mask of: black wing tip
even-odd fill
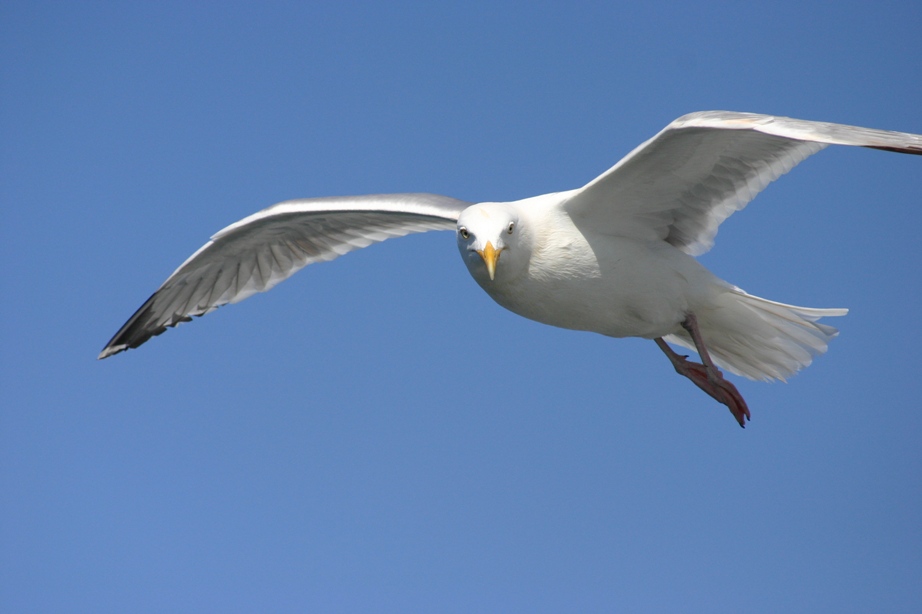
[[[875,146],[869,145],[868,148],[898,153],[917,155],[922,155],[922,147],[910,145],[904,147],[886,146]]]
[[[191,321],[191,317],[187,316],[155,329],[146,329],[141,325],[132,326],[123,332],[121,331],[106,345],[96,359],[101,360],[130,349],[137,348],[152,338],[163,333],[169,328],[178,325],[179,323]]]
[[[102,360],[120,352],[127,350],[129,348],[125,345],[113,345],[112,343],[108,343],[102,350],[97,357],[97,360]]]
[[[145,330],[140,326],[133,326],[123,332],[121,331],[105,346],[97,358],[100,360],[127,350],[137,348],[153,337],[161,334],[166,331],[167,327],[163,326],[152,330]]]
[[[192,316],[175,316],[165,324],[154,324],[155,318],[153,314],[153,302],[157,294],[155,293],[144,303],[110,340],[98,355],[97,360],[101,360],[118,353],[139,347],[153,337],[161,334],[169,328],[192,320]]]

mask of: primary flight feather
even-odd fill
[[[721,222],[752,200],[761,190],[809,156],[831,144],[858,146],[922,155],[922,135],[886,131],[757,114],[711,111],[683,115],[583,188],[504,203],[471,203],[433,194],[399,194],[293,200],[274,205],[226,227],[186,260],[121,328],[100,353],[99,359],[138,346],[176,324],[269,289],[308,264],[324,261],[389,238],[432,230],[455,230],[458,248],[473,278],[496,302],[516,313],[550,325],[620,337],[634,336],[653,339],[680,373],[729,409],[742,427],[750,414],[742,395],[719,373],[718,366],[752,379],[786,379],[824,352],[837,330],[817,320],[846,314],[846,309],[816,309],[793,306],[758,298],[714,276],[693,257],[709,250]],[[674,351],[666,341],[696,350],[703,362],[692,362]]]

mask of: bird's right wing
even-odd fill
[[[121,328],[100,353],[100,359],[140,345],[152,337],[195,316],[203,315],[225,304],[238,302],[258,292],[267,291],[308,264],[331,260],[348,252],[391,238],[424,231],[454,229],[458,216],[470,203],[448,197],[430,194],[392,194],[349,197],[335,197],[285,201],[258,212],[221,230],[181,265]]]

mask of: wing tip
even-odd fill
[[[186,317],[168,325],[149,330],[148,329],[132,327],[118,333],[103,349],[98,356],[96,360],[102,360],[111,356],[140,346],[152,338],[161,334],[171,327],[173,327],[182,322],[188,321],[192,318]]]
[[[123,344],[114,345],[111,343],[106,345],[97,357],[97,360],[102,360],[109,357],[113,355],[129,349],[127,345]]]
[[[866,147],[868,148],[897,153],[916,155],[922,155],[922,147],[908,145],[903,147],[889,146],[881,146],[867,145]]]
[[[132,316],[104,347],[96,359],[101,360],[113,355],[138,347],[152,338],[161,334],[168,329],[184,322],[191,321],[192,316],[175,316],[167,323],[160,325],[152,324],[150,315],[152,302],[155,294]]]

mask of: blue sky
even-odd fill
[[[219,228],[282,199],[330,195],[428,190],[472,201],[514,199],[581,186],[680,114],[705,109],[752,111],[922,133],[922,3],[642,3],[11,3],[0,6],[0,187],[3,272],[0,367],[0,610],[14,612],[304,612],[918,611],[922,606],[922,379],[918,359],[922,294],[922,158],[831,147],[795,169],[722,226],[715,249],[702,258],[717,274],[759,296],[802,305],[851,308],[829,353],[785,385],[735,380],[754,413],[746,431],[720,406],[675,373],[653,343],[558,330],[527,321],[497,307],[470,279],[447,232],[391,241],[303,271],[272,291],[173,330],[137,350],[98,362],[99,349],[172,270]]]

